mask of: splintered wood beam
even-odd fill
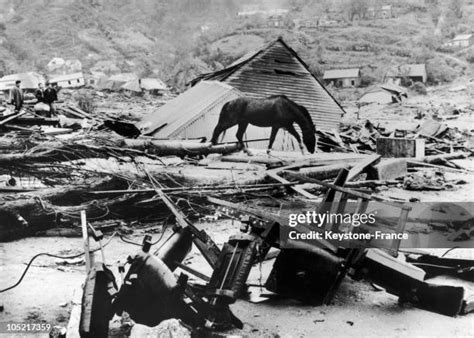
[[[9,116],[3,120],[1,122],[0,120],[0,125],[3,125],[18,118],[19,117],[28,113],[28,111],[27,110],[23,110],[17,114]]]
[[[297,186],[291,186],[291,189],[305,197],[309,199],[318,199],[319,197],[310,193],[302,188],[302,187],[295,185]],[[274,172],[269,171],[266,175],[272,178],[281,183],[287,184],[291,182],[281,177],[277,174]]]
[[[370,165],[371,165],[378,161],[382,156],[378,154],[374,154],[362,160],[356,164],[355,165],[349,172],[346,181],[350,181],[352,180],[361,173]]]

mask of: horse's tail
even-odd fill
[[[211,137],[211,142],[212,144],[216,144],[221,133],[226,131],[225,130],[227,129],[226,124],[229,118],[228,115],[230,110],[229,109],[230,102],[231,101],[227,102],[223,105],[219,114],[218,122],[213,132],[212,139]]]
[[[232,101],[227,101],[222,107],[219,115],[218,124],[222,125],[227,119],[228,121],[227,113],[228,115],[230,103]]]

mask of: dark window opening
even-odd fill
[[[279,74],[288,75],[296,76],[296,73],[292,72],[293,71],[289,71],[278,69],[274,69],[275,73]]]

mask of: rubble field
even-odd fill
[[[239,150],[236,144],[211,145],[201,140],[159,140],[138,134],[133,125],[149,110],[166,102],[170,97],[139,98],[88,90],[86,94],[95,98],[97,106],[89,113],[78,105],[77,94],[65,92],[57,108],[59,116],[45,117],[35,113],[31,107],[8,121],[0,120],[0,217],[4,220],[0,225],[1,289],[16,284],[33,255],[46,252],[62,256],[79,256],[69,259],[42,257],[34,261],[19,285],[2,294],[0,322],[42,322],[70,329],[81,303],[87,259],[79,255],[84,249],[83,231],[101,231],[106,265],[120,281],[117,268],[127,257],[140,251],[146,234],[153,253],[177,228],[192,225],[193,236],[200,238],[202,229],[223,252],[232,235],[262,237],[264,243],[275,241],[268,233],[262,234],[259,229],[284,218],[288,213],[312,209],[321,202],[340,203],[341,196],[350,196],[360,203],[386,203],[401,209],[410,202],[448,203],[469,202],[474,192],[473,130],[474,120],[474,85],[471,80],[430,89],[427,95],[412,95],[404,102],[386,106],[372,105],[357,107],[348,103],[340,131],[317,131],[319,152],[308,154],[252,149],[252,157]],[[359,278],[351,271],[343,271],[350,276],[331,284],[331,289],[318,306],[306,304],[297,296],[268,291],[263,285],[272,270],[279,250],[274,247],[261,256],[262,262],[251,265],[246,283],[250,286],[229,305],[230,310],[243,324],[243,328],[229,327],[222,333],[246,336],[309,336],[315,334],[337,336],[378,336],[390,334],[394,336],[473,336],[472,293],[474,289],[472,274],[464,279],[441,275],[429,278],[430,285],[463,286],[463,306],[448,316],[434,305],[427,311],[427,305],[380,285],[382,281]],[[460,221],[450,220],[425,222],[408,217],[403,223],[404,229],[422,241],[429,236],[440,243],[437,249],[424,249],[416,255],[439,255],[456,246],[443,257],[474,261],[473,232],[471,213]],[[206,257],[194,246],[175,271],[186,272],[186,266],[207,276],[211,284],[215,277]],[[421,271],[409,244],[402,242],[395,246],[408,275],[414,278]],[[417,151],[417,140],[423,140],[423,156],[383,156],[393,148],[383,140],[408,140],[401,151]],[[115,315],[109,327],[120,336],[129,336],[130,323]],[[350,265],[349,255],[326,258]],[[92,230],[81,219],[81,210],[85,211]],[[203,281],[189,272],[189,283]],[[91,247],[98,249],[98,242],[91,240]],[[95,252],[96,260],[102,261],[101,253]],[[239,244],[233,248],[232,261]]]

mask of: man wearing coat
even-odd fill
[[[21,82],[22,81],[18,80],[15,83],[15,87],[13,87],[10,91],[10,103],[15,106],[15,111],[16,113],[20,112],[21,109],[23,105],[24,97],[23,90],[19,87],[21,86]]]
[[[53,103],[58,100],[57,93],[56,87],[55,89],[50,82],[47,82],[46,85],[47,86],[43,93],[43,102],[49,105],[50,109],[50,113],[52,116],[55,112],[54,104]]]

